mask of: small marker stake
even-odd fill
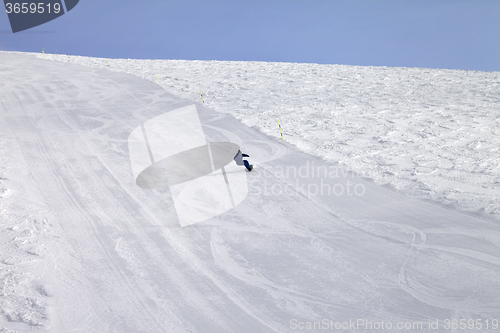
[[[107,67],[109,68],[109,64],[108,59],[106,59],[107,63]]]
[[[70,56],[68,54],[68,63],[70,60]]]
[[[204,104],[204,99],[201,91],[200,90],[200,95],[202,99],[202,100]]]
[[[156,73],[156,78],[158,83],[159,83],[158,76]]]
[[[279,127],[282,140],[283,140],[283,136],[281,127],[279,119],[278,118]]]

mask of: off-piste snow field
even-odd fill
[[[500,330],[500,73],[428,69],[278,63],[103,59],[62,55],[10,53],[2,52],[0,56],[0,332],[292,332],[296,331],[395,332],[496,332]],[[237,184],[228,170],[229,189],[247,189],[246,197],[232,209],[200,222],[182,226],[173,193],[169,188],[147,189],[137,186],[130,137],[138,127],[147,135],[149,121],[183,108],[197,112],[207,142],[231,142],[239,147],[257,167]],[[284,132],[281,140],[278,119]]]

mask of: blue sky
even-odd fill
[[[79,4],[70,12],[57,19],[29,30],[12,34],[6,13],[0,13],[0,50],[40,52],[44,48],[46,52],[113,58],[130,58],[299,62],[371,66],[416,67],[495,71],[500,71],[500,0],[363,0],[235,0],[227,1],[175,0],[80,0]]]

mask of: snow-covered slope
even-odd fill
[[[387,184],[411,196],[429,199],[470,212],[480,213],[500,221],[500,73],[452,70],[408,68],[366,67],[331,65],[247,62],[110,59],[70,56],[70,62],[95,67],[130,73],[159,84],[169,91],[187,100],[201,103],[200,90],[203,94],[206,105],[219,112],[231,114],[248,126],[255,126],[268,135],[279,137],[278,118],[281,122],[285,139],[303,151],[346,166],[372,179],[378,184]],[[46,54],[45,59],[67,61],[67,56]]]
[[[209,107],[216,99],[213,91],[204,92],[206,103],[195,105],[210,141],[230,141],[238,144],[258,167],[248,175],[249,194],[244,202],[226,213],[196,225],[180,228],[169,190],[145,190],[134,184],[127,141],[129,134],[146,120],[192,103],[167,92],[157,84],[114,71],[40,59],[30,55],[0,53],[0,331],[101,332],[286,332],[316,324],[316,331],[333,331],[336,325],[348,325],[348,331],[370,331],[367,321],[387,329],[410,324],[410,331],[435,331],[428,326],[438,320],[440,332],[446,330],[447,320],[474,320],[472,332],[488,323],[490,332],[500,310],[500,233],[497,223],[407,196],[360,177],[355,169],[299,151],[288,140],[298,140],[299,127],[293,139],[289,124],[301,125],[290,116],[282,119],[287,140],[281,140],[275,132],[269,136]],[[418,157],[417,145],[406,145],[412,161]],[[262,94],[258,99],[267,106],[273,98]],[[342,137],[359,146],[357,135]],[[496,137],[489,133],[487,149]],[[403,118],[387,119],[401,124]],[[347,116],[332,121],[349,121]],[[488,189],[495,191],[493,180]]]

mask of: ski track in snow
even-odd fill
[[[206,105],[219,112],[231,114],[248,126],[255,126],[268,135],[279,137],[278,119],[280,119],[286,140],[306,152],[346,166],[372,179],[378,184],[387,184],[412,196],[429,199],[470,212],[482,212],[498,221],[500,216],[500,73],[453,70],[280,63],[210,61],[111,59],[71,56],[70,61],[82,65],[133,74],[150,81],[157,82],[168,91],[193,102],[201,102],[200,90],[203,94]],[[67,61],[67,56],[46,54],[44,59]]]
[[[461,209],[484,209],[490,216],[498,217],[498,114],[498,73],[288,64],[130,60],[109,60],[111,70],[132,72],[153,82],[156,73],[168,93],[153,83],[102,68],[107,63],[102,59],[71,56],[71,61],[100,69],[46,61],[24,54],[0,52],[0,102],[0,332],[31,331],[76,332],[291,332],[290,321],[357,320],[404,322],[452,319],[500,319],[500,258],[500,233],[497,222],[401,195],[398,191],[376,185],[387,182],[408,193],[421,196],[426,183],[427,197],[462,204]],[[248,175],[250,190],[247,199],[235,209],[197,225],[180,228],[169,190],[143,190],[135,185],[128,156],[127,136],[139,123],[189,103],[195,101],[209,141],[232,141],[247,150],[258,167]],[[302,166],[307,165],[338,167],[339,176],[303,178],[277,172],[282,165]],[[364,186],[364,195],[313,195],[302,186],[321,185],[321,180],[331,185],[350,183]],[[266,186],[292,189],[278,195],[262,193]],[[286,141],[279,139],[275,118],[280,117]],[[258,126],[266,135],[242,125],[227,112],[249,126]],[[64,60],[64,56],[45,55],[47,59]],[[204,93],[205,105],[199,102],[199,89]],[[468,82],[466,94],[458,87]],[[360,173],[376,180],[367,182]],[[308,153],[298,152],[289,142]]]

